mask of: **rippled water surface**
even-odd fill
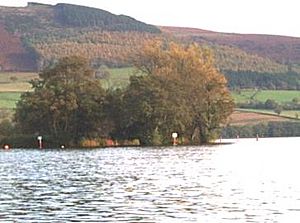
[[[275,139],[263,139],[231,140],[234,144],[205,147],[129,148],[115,148],[84,150],[0,150],[0,222],[213,222],[300,222],[300,138],[277,138]]]

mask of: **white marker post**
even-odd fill
[[[42,150],[42,136],[38,136],[37,138],[40,150],[41,148]]]
[[[173,141],[173,145],[177,145],[177,141],[178,133],[177,132],[173,132],[172,135]]]

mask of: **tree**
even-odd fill
[[[111,75],[111,73],[106,65],[101,65],[97,71],[96,71],[95,75],[97,79],[104,79],[108,80]]]
[[[175,93],[178,88],[177,83],[161,77],[149,76],[133,77],[130,80],[130,84],[123,95],[123,108],[121,114],[123,120],[119,120],[120,125],[119,134],[125,138],[135,139],[137,138],[140,140],[141,144],[154,145],[168,144],[171,139],[171,132],[176,131],[183,135],[186,124],[191,122],[190,116],[188,114],[187,106],[181,101],[182,97],[176,97]]]
[[[157,41],[146,44],[132,60],[134,65],[139,69],[155,79],[160,78],[165,83],[176,83],[176,88],[169,88],[168,91],[169,96],[167,98],[173,103],[175,99],[183,105],[179,107],[185,107],[185,115],[190,122],[184,122],[185,134],[190,136],[194,140],[198,139],[198,142],[203,143],[209,142],[220,128],[221,124],[225,123],[227,118],[233,110],[233,100],[226,86],[226,80],[222,74],[214,67],[212,56],[210,52],[206,49],[201,48],[197,45],[193,44],[186,47],[173,43],[167,44]],[[169,85],[163,84],[162,88]],[[172,107],[174,112],[177,108]]]
[[[265,108],[268,109],[274,109],[279,106],[277,102],[275,100],[271,99],[267,99],[265,102]]]
[[[292,99],[292,102],[295,104],[299,104],[300,100],[300,99],[296,97]]]
[[[283,110],[282,106],[279,105],[275,107],[274,112],[278,115],[280,115],[281,114]]]
[[[13,134],[15,129],[14,128],[14,127],[10,120],[6,119],[5,119],[1,121],[0,124],[0,139],[5,136],[8,136]]]
[[[83,58],[75,56],[61,58],[56,65],[44,69],[39,75],[41,79],[32,81],[33,92],[28,92],[23,94],[17,106],[15,117],[17,125],[23,132],[35,134],[42,134],[51,136],[56,139],[60,139],[64,138],[67,142],[75,144],[79,141],[81,137],[89,137],[95,135],[106,134],[100,126],[104,121],[103,107],[105,103],[105,92],[102,88],[99,82],[95,80],[93,72],[89,66],[87,61]]]

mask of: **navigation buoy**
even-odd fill
[[[173,140],[173,144],[174,146],[177,145],[177,141],[178,133],[177,132],[173,132],[172,135]]]
[[[43,148],[42,141],[42,136],[38,136],[37,138],[38,142],[38,145],[41,150]]]

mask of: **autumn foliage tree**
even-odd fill
[[[181,129],[169,129],[169,132],[175,131],[179,131],[193,142],[198,143],[206,143],[215,137],[221,125],[226,123],[227,118],[233,111],[234,104],[226,85],[226,79],[214,66],[212,54],[209,50],[201,48],[197,45],[182,46],[174,43],[166,44],[160,41],[152,41],[145,45],[139,53],[133,57],[133,64],[140,70],[146,73],[153,78],[153,81],[161,80],[164,84],[160,85],[160,92],[167,91],[168,97],[164,98],[169,102],[169,111],[165,112],[161,109],[162,117],[168,117],[178,111],[185,112],[180,115],[186,118],[182,118]],[[179,120],[169,118],[167,123],[163,124],[172,127],[171,123]],[[131,91],[130,87],[135,87],[131,84],[128,91]],[[135,97],[138,101],[138,92]],[[145,94],[141,90],[139,94]],[[144,77],[145,80],[150,77]],[[160,97],[162,101],[164,97]]]

